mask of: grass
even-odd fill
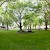
[[[0,50],[50,50],[50,31],[49,30],[47,31],[42,30],[38,31],[40,30],[35,30],[34,33],[28,33],[30,34],[26,33],[28,34],[24,33],[19,33],[16,31],[10,30],[12,31],[8,30],[9,31],[4,30],[0,30]]]

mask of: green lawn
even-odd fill
[[[50,31],[46,31],[42,30],[38,31],[37,30],[33,32],[35,33],[26,33],[28,34],[24,33],[19,33],[16,31],[12,31],[8,30],[10,31],[0,30],[0,50],[50,50]]]

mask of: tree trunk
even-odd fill
[[[47,30],[47,21],[45,21],[45,30]]]
[[[35,31],[36,29],[36,24],[35,26]]]
[[[9,30],[8,25],[7,23],[7,30]]]
[[[19,25],[20,31],[22,31],[22,27],[21,18],[22,17],[20,12],[20,17],[19,18],[20,22]]]
[[[29,26],[28,24],[28,32],[32,32],[31,29],[31,22]]]
[[[28,32],[29,30],[29,24],[28,26]]]
[[[2,27],[4,27],[4,23],[2,21]]]
[[[30,24],[30,32],[31,30],[31,22]]]
[[[22,26],[20,21],[20,31],[22,31]]]

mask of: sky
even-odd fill
[[[29,1],[29,0],[19,0],[20,2],[23,2],[26,1],[26,2]],[[37,0],[32,0],[32,2],[37,2]],[[31,1],[31,0],[30,0]]]
[[[4,12],[7,5],[8,5],[6,1],[2,6],[2,7],[4,10]]]

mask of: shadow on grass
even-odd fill
[[[32,31],[22,31],[24,30],[20,31],[20,30],[16,32],[20,34],[22,33],[23,34],[31,34],[36,32]]]

